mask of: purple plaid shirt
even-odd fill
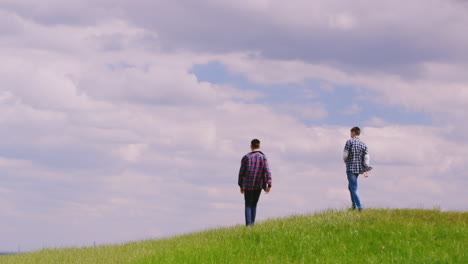
[[[271,186],[272,179],[271,177],[271,173],[269,169],[268,162],[266,156],[260,151],[255,151],[249,153],[242,158],[238,181],[238,185],[246,190],[255,190],[264,189]]]

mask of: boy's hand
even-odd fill
[[[242,194],[244,194],[244,188],[240,188],[241,195]]]
[[[271,189],[271,187],[267,187],[265,190],[266,193],[269,193]]]
[[[366,172],[362,175],[366,178],[370,177],[369,176],[369,173],[367,172]]]

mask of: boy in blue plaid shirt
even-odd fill
[[[357,191],[358,187],[357,181],[359,174],[363,174],[366,179],[368,176],[368,172],[373,168],[369,166],[370,158],[366,144],[359,138],[360,134],[360,127],[353,127],[351,130],[351,138],[347,141],[344,149],[343,158],[346,165],[346,169],[348,181],[348,190],[349,188],[352,204],[352,209],[357,209],[362,212],[362,205]]]

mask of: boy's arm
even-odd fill
[[[345,147],[343,153],[343,160],[346,164],[348,158],[351,147],[350,141],[348,140],[345,145]]]
[[[246,168],[245,163],[246,157],[244,156],[241,161],[241,164],[239,172],[238,180],[238,184],[241,189],[245,188],[243,186],[243,180]]]
[[[271,172],[269,168],[269,164],[267,159],[265,156],[264,161],[264,175],[263,175],[265,183],[266,183],[266,188],[268,189],[272,187],[272,181]]]
[[[369,167],[370,163],[370,156],[367,146],[365,146],[364,149],[364,165],[368,167]]]
[[[365,154],[364,160],[364,164],[367,166],[370,166],[370,154],[366,153],[368,154]]]
[[[363,175],[366,179],[369,175],[369,170],[370,172],[373,168],[370,165],[370,154],[369,154],[367,146],[366,145],[364,152],[364,166],[365,170]]]
[[[349,155],[349,151],[345,150],[344,149],[343,156],[343,160],[346,164]]]

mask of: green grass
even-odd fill
[[[297,216],[281,219],[268,220],[251,228],[240,226],[190,234],[168,239],[154,240],[91,248],[48,249],[26,254],[10,256],[0,256],[0,263],[62,263],[236,263],[388,263],[468,263],[468,212],[441,212],[437,210],[396,210],[374,209],[361,212],[347,211],[329,211],[313,215]]]

